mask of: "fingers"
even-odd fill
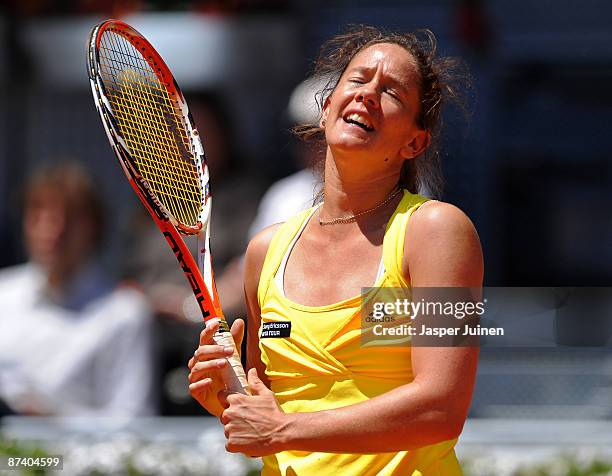
[[[227,398],[233,393],[226,389],[221,391],[218,394],[218,398],[224,408],[226,409],[229,407],[229,403],[227,399]],[[225,424],[222,417],[221,421]]]
[[[213,380],[210,378],[207,378],[194,382],[189,385],[189,392],[192,397],[197,400],[201,399],[205,400],[208,392],[212,387]]]
[[[231,347],[225,347],[217,345],[204,345],[197,348],[193,356],[188,363],[188,367],[190,370],[199,362],[207,361],[208,360],[225,358],[230,357],[233,353],[234,349]]]
[[[206,325],[200,334],[200,344],[188,362],[188,367],[190,371],[188,378],[190,385],[190,393],[197,399],[196,395],[201,396],[206,393],[207,389],[212,385],[213,379],[220,379],[219,371],[229,365],[227,358],[233,355],[235,351],[234,346],[223,346],[214,343],[214,335],[219,329],[219,319],[211,319]],[[231,329],[232,337],[239,347],[244,334],[244,321],[238,319],[233,324]],[[228,338],[226,342],[231,343]]]
[[[200,336],[200,345],[213,344],[213,336],[219,328],[220,323],[219,319],[215,318],[210,320],[206,323],[205,328],[201,331]]]
[[[198,362],[218,358],[225,358],[233,355],[234,350],[233,347],[224,347],[220,345],[201,345],[194,353],[194,358],[195,362]]]
[[[188,368],[191,370],[198,362],[207,360],[223,358],[231,356],[234,350],[232,347],[223,347],[214,343],[213,336],[219,328],[219,319],[213,319],[207,323],[205,327],[200,333],[199,346],[194,353],[194,356],[188,361]]]
[[[232,336],[237,348],[240,349],[244,335],[245,327],[245,323],[243,319],[237,317],[233,323],[230,330]]]
[[[254,366],[248,370],[247,377],[249,383],[256,384],[262,383],[258,376],[257,370]]]
[[[214,359],[200,362],[196,362],[194,366],[192,367],[188,377],[189,382],[192,383],[205,377],[210,373],[217,372],[222,369],[229,365],[227,359],[223,358],[221,359]],[[217,378],[221,378],[220,374]]]
[[[235,403],[240,400],[245,395],[225,389],[218,392],[218,398],[222,405],[225,409],[229,408],[230,404]],[[227,423],[221,418],[222,423]]]
[[[266,393],[271,392],[265,385],[258,375],[257,371],[255,367],[248,370],[247,379],[251,393],[253,396],[257,395],[261,395]]]

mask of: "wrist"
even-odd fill
[[[285,413],[275,437],[276,441],[275,446],[279,448],[277,452],[297,449],[296,444],[298,440],[298,430],[301,424],[302,414],[298,413]]]

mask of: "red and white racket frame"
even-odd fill
[[[205,322],[217,318],[220,322],[219,330],[214,337],[215,343],[225,346],[235,346],[223,314],[215,285],[209,244],[210,238],[210,220],[212,197],[210,192],[209,175],[203,146],[183,95],[165,62],[150,43],[138,32],[126,23],[115,20],[107,20],[94,27],[89,38],[87,61],[88,74],[95,104],[100,116],[110,143],[132,187],[166,239],[192,289]],[[194,158],[201,187],[203,200],[198,224],[192,227],[181,224],[156,197],[147,181],[140,174],[113,115],[111,106],[107,98],[104,84],[99,74],[99,57],[98,50],[102,36],[107,29],[113,31],[129,40],[135,48],[139,49],[164,86],[182,114],[189,140],[191,152]],[[249,393],[246,378],[237,351],[222,372],[223,379],[228,389],[242,393]],[[197,264],[181,235],[195,235],[197,239]]]

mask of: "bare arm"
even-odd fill
[[[261,273],[265,259],[271,240],[279,225],[273,225],[266,228],[254,236],[247,249],[245,260],[245,269],[244,282],[245,296],[247,308],[247,368],[255,368],[267,387],[270,387],[265,376],[265,368],[261,360],[261,352],[259,346],[258,332],[261,320],[261,312],[257,298],[257,294]]]
[[[256,427],[258,435],[236,434],[233,440],[230,427],[228,446],[229,451],[240,451],[250,454],[267,454],[284,450],[366,453],[388,452],[416,448],[457,437],[461,432],[468,410],[475,378],[478,350],[474,348],[413,348],[412,363],[415,376],[413,381],[362,403],[331,410],[308,413],[285,414],[266,400],[270,395],[254,381],[259,389],[256,402],[249,403],[243,396],[232,396],[230,412],[225,412],[222,420],[226,425],[226,433],[234,418],[243,411],[241,418],[247,418],[247,412],[265,415],[269,423]],[[458,208],[442,203],[430,203],[414,214],[408,226],[404,270],[414,286],[448,286],[481,287],[483,270],[482,255],[477,235],[469,219]],[[253,380],[257,378],[251,373],[249,377]]]

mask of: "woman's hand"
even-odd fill
[[[189,391],[192,397],[198,401],[207,411],[216,416],[220,416],[225,408],[219,399],[219,393],[225,390],[225,386],[222,380],[220,371],[230,364],[227,360],[233,353],[233,348],[224,348],[214,343],[213,336],[219,327],[219,320],[211,320],[200,334],[200,344],[189,361],[188,366],[190,370],[189,379]],[[244,321],[236,318],[230,330],[239,353],[240,352],[244,331]]]
[[[290,420],[278,403],[272,391],[267,388],[259,378],[255,368],[251,368],[248,373],[248,382],[252,393],[251,397],[236,393],[221,396],[227,406],[221,416],[221,420],[227,440],[226,447],[227,451],[236,453],[240,452],[253,457],[263,456],[283,451],[284,434]]]

